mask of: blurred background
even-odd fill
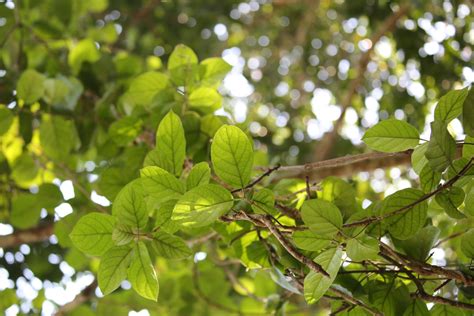
[[[442,0],[427,1],[355,0],[257,0],[245,1],[221,0],[130,1],[122,0],[41,0],[0,1],[0,104],[11,105],[15,100],[14,89],[21,69],[34,68],[51,75],[59,73],[73,74],[78,80],[71,83],[78,93],[73,104],[79,104],[74,113],[84,115],[90,107],[107,117],[100,109],[121,103],[117,96],[123,92],[123,83],[146,70],[161,68],[176,45],[182,43],[192,48],[201,59],[216,56],[221,57],[233,67],[219,89],[224,97],[223,107],[218,112],[247,129],[254,138],[257,148],[268,154],[269,163],[299,164],[365,151],[360,141],[364,131],[382,119],[393,117],[408,121],[429,136],[428,123],[432,120],[434,107],[438,98],[451,89],[458,89],[474,82],[473,48],[474,44],[474,17],[472,1]],[[0,251],[0,309],[8,307],[6,314],[28,313],[41,307],[44,314],[50,314],[59,306],[73,299],[93,278],[90,273],[77,274],[72,266],[81,267],[82,262],[67,263],[62,260],[60,246],[53,238],[30,255],[31,249],[26,244],[14,252]],[[360,180],[372,194],[385,193],[409,186],[416,177],[411,170],[394,168],[387,172],[378,169],[371,180],[362,173]],[[92,39],[102,54],[83,54],[79,69],[68,68],[68,48],[83,39]],[[64,200],[75,191],[71,180],[59,183]],[[86,117],[76,123],[80,132],[101,123]],[[453,134],[462,136],[462,127],[457,118],[449,126]],[[64,202],[56,212],[68,215],[75,206]],[[9,224],[0,224],[0,234],[5,235],[13,230]],[[107,199],[94,191],[96,203],[107,205]],[[175,289],[173,293],[184,293],[182,289]],[[179,301],[185,306],[186,296]],[[26,269],[25,258],[30,259]],[[164,279],[162,289],[167,286]]]

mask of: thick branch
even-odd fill
[[[53,233],[54,227],[53,223],[43,225],[25,230],[18,230],[11,234],[3,236],[0,236],[0,248],[11,248],[19,246],[22,244],[28,244],[46,241]]]
[[[316,160],[323,160],[328,157],[334,145],[338,133],[343,124],[346,109],[351,105],[354,97],[357,93],[358,88],[362,85],[367,66],[370,60],[370,56],[375,47],[376,43],[387,33],[391,31],[395,26],[399,19],[406,15],[410,7],[405,5],[391,15],[382,25],[378,32],[373,35],[371,39],[372,46],[360,57],[356,72],[356,76],[350,83],[349,89],[342,99],[340,104],[342,112],[339,118],[336,122],[332,131],[324,135],[316,149]]]

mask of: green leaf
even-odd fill
[[[208,114],[212,113],[221,108],[222,100],[222,96],[215,89],[206,87],[200,87],[189,94],[188,103],[190,108],[204,114]]]
[[[410,301],[410,297],[406,286],[402,284],[397,287],[396,280],[388,280],[388,283],[384,283],[378,280],[376,281],[371,281],[368,285],[369,295],[369,299],[373,306],[381,312],[386,316],[394,316],[403,315],[404,312]]]
[[[76,130],[73,121],[69,121],[59,116],[43,116],[43,118],[40,127],[40,141],[44,151],[49,157],[60,161],[65,159],[76,145]]]
[[[325,271],[331,276],[327,277],[321,274],[311,270],[304,279],[304,295],[305,299],[308,304],[314,304],[324,295],[331,285],[336,277],[341,263],[342,255],[342,250],[339,248],[333,248],[325,251],[318,255],[314,260],[316,263],[320,264]]]
[[[159,231],[153,234],[151,244],[152,250],[159,256],[169,259],[183,259],[192,255],[191,251],[184,241],[180,238],[176,236],[164,232]]]
[[[127,276],[127,269],[130,264],[132,256],[132,248],[128,246],[116,246],[111,248],[102,256],[99,267],[98,274],[98,281],[99,287],[103,294],[105,295],[109,294],[119,287],[121,283]]]
[[[184,45],[180,44],[175,47],[169,58],[168,63],[168,69],[170,73],[171,78],[174,83],[181,86],[191,84],[196,78],[198,74],[197,70],[198,68],[198,59],[196,55],[192,49]]]
[[[474,88],[471,87],[467,96],[463,104],[463,113],[462,111],[463,119],[463,125],[464,133],[472,137],[474,137]]]
[[[117,145],[122,146],[126,145],[137,138],[141,131],[143,123],[142,120],[137,117],[129,116],[123,118],[112,123],[109,128],[109,134],[111,138]]]
[[[185,188],[184,183],[177,179],[176,177],[160,167],[151,166],[143,168],[140,172],[142,177],[141,181],[143,188],[147,195],[153,198],[155,202],[162,203],[171,200],[176,200],[180,198],[185,192]]]
[[[465,99],[468,94],[468,87],[458,90],[453,90],[441,97],[435,109],[434,116],[435,120],[439,121],[443,121],[446,123],[448,123],[460,115],[462,111],[462,107]]]
[[[35,102],[39,100],[43,96],[44,92],[44,84],[45,78],[43,75],[32,69],[28,69],[22,73],[18,81],[17,86],[17,94],[18,98],[23,99],[25,103],[30,104]]]
[[[406,122],[394,119],[388,119],[378,123],[378,124],[367,130],[363,137],[363,141],[372,149],[384,152],[397,152],[415,148],[419,142],[419,133],[416,128]]]
[[[212,58],[208,58],[202,61],[199,66],[201,81],[201,85],[211,86],[215,86],[219,84],[223,80],[225,76],[233,67],[221,58],[217,57]]]
[[[242,188],[249,183],[251,176],[253,161],[253,149],[251,143],[245,134],[239,128],[234,126],[224,125],[218,130],[214,136],[213,142],[211,146],[211,157],[215,172],[223,181],[236,188]]]
[[[464,203],[465,203],[465,210],[464,208],[465,213],[471,216],[472,217],[474,217],[474,185],[472,185],[469,191],[465,191],[467,192]]]
[[[101,256],[112,247],[114,246],[112,239],[112,234],[116,222],[115,218],[107,214],[93,212],[82,217],[74,227],[74,228],[69,236],[76,247],[84,253],[95,256]]]
[[[312,200],[308,200],[303,203],[301,210],[301,215],[304,222],[314,233],[324,237],[331,238],[342,228],[343,219],[340,210],[332,203],[319,199]]]
[[[113,230],[112,235],[112,239],[115,244],[115,245],[120,246],[129,244],[130,242],[134,240],[136,236],[137,236],[131,227],[118,223]]]
[[[156,150],[158,150],[158,166],[177,176],[180,176],[182,171],[186,153],[186,143],[183,126],[179,117],[174,112],[170,111],[161,121],[157,131],[156,140]]]
[[[405,311],[403,315],[404,316],[430,316],[430,312],[428,310],[426,305],[423,301],[419,300],[412,300],[412,302],[408,306]]]
[[[70,51],[68,58],[68,63],[72,69],[73,73],[75,74],[79,73],[81,67],[84,62],[88,62],[93,63],[100,59],[100,53],[96,45],[92,39],[84,39],[77,43]]]
[[[435,196],[436,202],[442,207],[448,216],[455,219],[462,219],[467,217],[457,209],[463,203],[465,196],[464,190],[458,187],[452,187],[448,189],[440,192]]]
[[[425,156],[425,154],[428,149],[429,142],[426,142],[422,144],[417,146],[414,150],[411,156],[411,163],[413,168],[415,172],[419,175],[423,169],[428,163],[428,159]]]
[[[44,92],[43,99],[48,103],[52,105],[57,105],[62,103],[66,101],[66,98],[70,92],[69,84],[68,86],[67,81],[63,79],[50,78],[45,80],[44,85],[45,90]]]
[[[455,141],[449,133],[445,122],[435,121],[431,125],[431,136],[425,156],[428,160],[429,164],[434,171],[443,172],[449,165],[454,159],[456,149],[456,145]]]
[[[431,250],[437,241],[440,233],[440,229],[436,227],[432,226],[426,226],[421,229],[414,235],[412,237],[405,240],[394,240],[395,245],[400,248],[410,257],[418,260],[423,263],[427,258]]]
[[[311,231],[306,230],[304,231],[297,231],[293,233],[293,240],[296,246],[301,249],[309,251],[319,251],[325,248],[330,244],[330,240],[323,238],[319,235],[318,235]]]
[[[4,135],[10,128],[10,127],[13,122],[14,117],[11,110],[10,110],[3,105],[0,104],[0,136]]]
[[[35,226],[39,219],[40,219],[41,207],[38,203],[36,195],[23,193],[19,194],[13,198],[11,207],[10,222],[13,226],[20,229],[24,229],[29,228]]]
[[[344,216],[344,218],[348,218],[348,217],[357,211],[356,194],[355,190],[352,185],[341,179],[336,177],[331,176],[326,178],[322,181],[321,186],[322,190],[320,198],[329,202],[333,203],[340,209]]]
[[[161,73],[151,71],[142,74],[133,79],[127,92],[127,94],[134,103],[138,105],[149,106],[152,102],[155,96],[160,92],[166,88],[169,84],[167,76]]]
[[[474,157],[474,137],[467,135],[464,140],[465,145],[464,143],[462,150],[462,157],[469,159],[472,157]],[[0,134],[1,136],[1,131]],[[1,118],[0,120],[1,122]]]
[[[462,235],[461,242],[461,249],[464,254],[468,257],[472,259],[474,259],[474,229],[471,229]]]
[[[209,114],[209,115],[204,116],[201,121],[201,124],[200,128],[201,132],[211,138],[214,137],[215,134],[222,125],[224,125],[225,120],[221,117],[217,116],[213,114]]]
[[[428,193],[435,189],[439,183],[441,179],[441,173],[432,170],[430,165],[425,165],[420,174],[420,183],[422,190],[426,193]]]
[[[207,184],[209,183],[211,177],[211,173],[209,165],[207,162],[201,162],[195,165],[194,165],[189,174],[186,180],[186,184],[187,190],[193,189],[194,188],[200,185]]]
[[[11,175],[12,179],[19,183],[27,182],[34,179],[37,175],[39,169],[37,164],[31,155],[26,152],[21,155],[14,161],[12,173]]]
[[[430,311],[430,315],[433,316],[467,316],[462,309],[447,305],[435,304]]]
[[[348,256],[354,261],[360,261],[376,259],[378,258],[379,247],[377,239],[370,237],[366,235],[361,236],[363,237],[353,238],[348,240],[346,250]]]
[[[147,248],[143,242],[138,242],[136,245],[131,264],[128,270],[128,278],[134,290],[141,296],[154,301],[158,300],[159,285],[157,276],[149,255]]]
[[[58,186],[54,184],[48,183],[43,183],[39,188],[39,193],[38,191],[37,199],[40,205],[51,213],[53,213],[53,209],[57,206],[63,201],[63,197],[61,192]]]
[[[263,188],[255,193],[252,197],[252,202],[251,207],[254,212],[260,214],[275,214],[275,207],[274,209],[275,201],[275,197],[273,192],[269,189]]]
[[[196,227],[205,226],[211,224],[222,215],[229,211],[233,204],[233,198],[231,193],[222,187],[214,184],[206,184],[197,187],[185,193],[178,201],[173,211],[172,219],[181,222],[183,226],[192,226]]]
[[[119,222],[130,227],[138,233],[142,231],[145,228],[148,221],[148,217],[141,184],[139,178],[126,185],[118,194],[112,205],[112,214],[117,217]]]
[[[386,222],[388,230],[392,236],[398,239],[404,240],[409,238],[418,232],[424,225],[427,215],[427,202],[424,201],[411,207],[400,214],[387,218]],[[421,198],[424,194],[422,191],[410,188],[407,188],[396,192],[384,199],[382,206],[382,210],[384,214],[390,213],[412,204]]]

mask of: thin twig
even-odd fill
[[[282,165],[278,164],[277,165],[271,168],[270,168],[265,172],[250,183],[244,187],[242,188],[232,190],[231,193],[235,193],[240,191],[243,190],[251,188],[260,182],[266,177],[270,175],[275,171],[279,169],[281,166]]]

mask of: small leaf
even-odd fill
[[[158,279],[147,249],[143,242],[138,242],[136,245],[131,264],[128,270],[128,278],[134,290],[141,296],[157,302],[159,289]]]
[[[143,124],[142,120],[136,117],[131,116],[127,116],[123,118],[112,123],[109,128],[109,134],[111,138],[117,145],[122,146],[126,145],[132,141],[140,134]]]
[[[176,236],[160,231],[153,234],[153,239],[151,243],[152,250],[154,250],[158,256],[161,256],[168,259],[183,259],[188,257],[192,254],[190,249],[182,239]]]
[[[18,81],[17,86],[17,94],[18,98],[23,99],[25,103],[30,104],[35,102],[39,100],[43,96],[44,92],[44,84],[45,78],[43,75],[32,69],[28,69],[22,73]]]
[[[77,133],[73,121],[69,121],[59,116],[43,116],[43,118],[40,127],[40,141],[45,154],[52,158],[60,161],[65,159],[76,145],[76,139]]]
[[[70,235],[71,240],[78,249],[87,254],[95,256],[101,256],[114,245],[112,238],[112,234],[116,222],[115,218],[107,214],[93,212],[82,217],[74,227]]]
[[[250,181],[253,162],[253,150],[252,145],[246,135],[239,128],[234,126],[224,125],[215,133],[211,149],[211,157],[215,172],[222,180],[236,188],[243,188]]]
[[[306,230],[304,231],[297,231],[293,233],[293,240],[296,246],[301,249],[309,251],[319,251],[327,247],[330,243],[330,239],[326,239],[319,235],[318,235],[311,231]]]
[[[197,79],[198,73],[198,59],[196,55],[192,49],[184,45],[180,44],[175,47],[169,58],[168,63],[168,68],[172,81],[177,85],[181,86],[185,86],[193,83]]]
[[[334,203],[341,211],[346,219],[358,210],[356,200],[356,193],[354,188],[352,185],[341,179],[336,177],[331,176],[325,178],[321,183],[322,192],[321,193],[321,199]]]
[[[213,57],[214,58],[209,58],[202,61],[199,66],[201,81],[201,85],[212,86],[218,85],[225,76],[233,67],[221,58]]]
[[[465,196],[463,189],[456,187],[451,187],[450,189],[439,192],[435,197],[436,202],[442,207],[448,216],[455,219],[462,219],[467,217],[457,209],[463,203]]]
[[[474,88],[472,87],[471,87],[467,96],[463,104],[463,123],[464,133],[472,137],[474,137]]]
[[[11,110],[10,110],[3,105],[0,104],[0,136],[4,135],[10,128],[10,127],[13,122],[14,117]]]
[[[348,256],[354,261],[361,261],[374,259],[378,258],[379,247],[378,242],[375,238],[370,237],[366,235],[361,236],[363,237],[354,238],[350,239],[347,243],[346,251]]]
[[[40,218],[41,208],[38,204],[37,197],[31,194],[21,193],[14,197],[12,201],[12,208],[10,216],[10,223],[15,227],[20,229],[24,229],[32,227],[36,225]]]
[[[190,109],[195,110],[203,114],[208,114],[212,113],[221,108],[222,100],[222,96],[218,93],[216,89],[205,87],[200,87],[192,92],[189,96],[188,101]]]
[[[339,248],[333,248],[325,251],[318,255],[314,260],[314,261],[322,266],[322,267],[330,276],[329,278],[321,274],[311,270],[304,279],[304,295],[305,299],[308,304],[314,304],[324,295],[331,285],[336,277],[340,267],[342,256],[342,250]]]
[[[117,246],[111,248],[105,253],[101,259],[98,272],[98,281],[99,287],[103,294],[105,295],[109,294],[119,287],[121,283],[127,276],[127,269],[130,265],[132,254],[133,249],[128,246]]]
[[[157,72],[151,71],[142,74],[133,79],[129,88],[127,94],[134,103],[138,105],[149,106],[152,102],[155,96],[161,91],[165,89],[168,85],[168,77],[164,74]]]
[[[79,73],[81,67],[84,62],[88,62],[93,63],[100,59],[100,53],[97,47],[92,39],[85,39],[78,42],[70,51],[68,58],[68,63],[72,69],[73,73],[75,74]]]
[[[175,175],[180,176],[182,171],[186,153],[186,143],[183,126],[179,117],[174,112],[170,111],[161,121],[158,128],[156,138],[156,149],[158,152],[157,160],[158,166]]]
[[[398,239],[404,240],[409,238],[418,232],[419,229],[423,227],[427,216],[427,208],[428,208],[426,200],[411,207],[400,214],[389,217],[386,222],[388,230],[392,236]],[[384,199],[382,206],[383,214],[391,213],[414,203],[424,195],[422,191],[410,188],[407,188],[396,192]]]
[[[449,92],[442,97],[440,99],[435,109],[434,116],[435,120],[442,121],[448,123],[460,115],[462,111],[462,107],[465,99],[468,94],[468,88],[457,90],[453,90]]]
[[[200,185],[207,184],[209,183],[211,177],[211,173],[209,165],[207,162],[201,162],[195,165],[194,165],[189,174],[186,180],[187,191],[188,190],[192,189]]]
[[[181,222],[183,226],[190,226],[197,227],[210,225],[222,215],[229,211],[233,204],[233,198],[230,192],[220,186],[212,184],[205,184],[197,187],[185,193],[178,201],[173,211],[172,219]]]
[[[316,234],[324,237],[331,238],[342,228],[343,219],[340,211],[333,203],[318,199],[304,201],[301,211],[301,215],[304,222],[309,228],[312,231]]]
[[[431,137],[425,156],[428,160],[429,164],[434,171],[443,172],[447,168],[449,164],[453,161],[456,149],[456,145],[455,141],[449,133],[446,124],[442,122],[438,121],[434,121],[431,125]]]
[[[149,197],[153,198],[155,202],[162,203],[171,200],[176,200],[180,198],[185,192],[185,188],[184,184],[173,175],[163,169],[159,167],[154,166],[152,167],[146,167],[141,170],[141,180],[142,186],[144,190]]]
[[[419,144],[419,133],[416,128],[406,122],[394,119],[388,119],[383,121],[382,121],[368,130],[366,132],[363,137],[363,141],[372,149],[384,152],[396,152],[414,148]]]
[[[274,209],[275,202],[275,198],[274,194],[271,190],[264,188],[255,193],[252,198],[252,202],[251,207],[254,212],[260,214],[275,214],[275,207]]]
[[[144,229],[148,221],[148,217],[140,180],[140,179],[131,182],[124,187],[118,194],[112,205],[112,214],[117,217],[119,222],[125,225],[128,225],[138,233]]]
[[[466,256],[472,259],[474,259],[474,229],[471,229],[468,231],[462,236],[461,241],[461,249]]]

